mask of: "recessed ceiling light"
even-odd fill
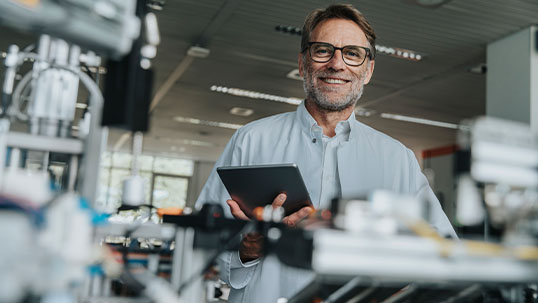
[[[487,72],[487,65],[485,63],[481,63],[468,69],[469,72],[477,74],[486,74]]]
[[[210,50],[206,48],[198,46],[192,46],[188,49],[187,53],[189,56],[197,58],[206,58],[209,56],[210,52]]]
[[[300,69],[294,69],[290,71],[286,76],[288,78],[296,80],[303,81],[303,77],[300,75],[299,70]]]
[[[183,123],[187,123],[197,125],[202,125],[216,127],[231,129],[238,129],[244,125],[231,123],[224,122],[220,122],[214,121],[204,120],[193,118],[187,117],[177,116],[173,118],[175,121]]]
[[[252,115],[254,111],[253,109],[237,107],[233,107],[230,111],[231,114],[239,116],[246,117]]]
[[[291,104],[295,105],[299,105],[302,101],[302,99],[291,97],[285,97],[274,95],[253,91],[236,88],[231,88],[220,86],[214,85],[210,87],[211,91],[219,92],[237,96],[246,97],[254,99],[260,99],[278,102]]]
[[[360,107],[356,107],[355,109],[355,113],[357,116],[364,117],[368,117],[372,116],[375,112],[374,110],[370,110],[365,108]]]

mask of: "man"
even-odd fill
[[[305,21],[298,61],[300,73],[304,80],[305,100],[295,112],[282,114],[255,121],[241,128],[235,133],[215,166],[296,163],[301,172],[315,208],[327,208],[331,199],[335,197],[351,197],[375,189],[387,189],[401,193],[417,195],[431,200],[431,217],[435,228],[442,234],[456,236],[420,169],[413,153],[399,142],[357,121],[354,114],[355,103],[360,99],[364,86],[370,82],[375,66],[375,33],[363,15],[350,5],[337,4],[313,11]],[[281,297],[289,298],[308,283],[314,277],[311,272],[281,265],[273,256],[263,257],[259,254],[260,236],[250,235],[243,239],[240,252],[225,253],[221,259],[222,279],[231,286],[230,302],[274,302]],[[196,205],[209,202],[221,203],[236,218],[248,220],[235,201],[230,200],[229,196],[214,170],[206,183]],[[313,210],[306,207],[284,218],[283,222],[293,227]],[[285,204],[286,195],[280,194],[273,202],[274,207]]]

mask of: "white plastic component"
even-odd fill
[[[413,196],[397,194],[386,190],[377,190],[372,194],[371,199],[372,209],[374,214],[382,216],[395,216],[404,217],[407,219],[422,219],[422,202]]]
[[[485,212],[480,194],[473,181],[469,176],[461,176],[458,182],[457,203],[456,215],[459,222],[465,225],[475,225],[480,223],[484,220]]]
[[[139,206],[145,203],[145,195],[144,191],[145,185],[145,179],[138,175],[134,176],[131,176],[123,182],[122,202],[124,205],[133,206]]]
[[[158,25],[157,18],[155,14],[151,12],[146,14],[145,19],[146,38],[147,38],[149,44],[156,46],[160,44],[160,35]]]
[[[55,200],[46,213],[46,225],[39,239],[40,246],[46,249],[50,254],[50,268],[45,265],[44,270],[49,271],[50,281],[47,281],[48,288],[59,289],[66,289],[71,283],[78,282],[82,283],[85,277],[86,271],[86,267],[92,258],[94,252],[92,242],[92,227],[91,218],[89,212],[80,207],[79,198],[75,193],[66,193]]]
[[[19,55],[19,48],[15,45],[11,45],[8,53],[4,62],[6,69],[6,73],[4,77],[4,83],[3,88],[4,92],[10,94],[13,92],[16,73],[16,67]]]
[[[371,196],[371,201],[355,200],[349,201],[346,205],[343,226],[346,230],[358,233],[382,235],[393,235],[397,234],[400,228],[406,228],[401,223],[403,219],[412,221],[422,219],[423,209],[423,202],[414,197],[406,195],[401,195],[385,190],[377,190]]]
[[[157,53],[157,48],[153,45],[144,45],[141,49],[141,53],[143,57],[152,59],[155,58],[155,57]]]
[[[3,177],[3,182],[1,192],[5,195],[15,197],[18,199],[31,202],[36,207],[44,206],[43,205],[52,198],[52,193],[50,187],[50,181],[48,173],[41,171],[20,170],[16,169],[11,169],[6,171]]]
[[[89,133],[90,129],[91,118],[91,114],[89,111],[85,113],[83,119],[80,119],[79,121],[78,130],[78,134],[77,134],[79,138],[83,139],[87,137]]]
[[[370,213],[368,202],[359,200],[354,201],[349,201],[346,205],[345,209],[344,224],[344,228],[349,231],[358,232],[366,231],[370,227],[374,220],[369,215],[369,211]]]
[[[28,216],[21,213],[6,211],[0,212],[0,243],[2,243],[2,249],[0,249],[0,302],[21,302],[23,297],[31,286],[34,273],[38,267],[38,260],[35,255],[37,251],[34,247],[35,241],[35,231],[32,227]]]

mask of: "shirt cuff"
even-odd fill
[[[237,251],[229,253],[229,275],[228,280],[231,287],[235,289],[240,289],[245,287],[249,282],[252,278],[257,267],[256,264],[260,263],[260,259],[258,259],[243,263],[240,259],[238,250]]]

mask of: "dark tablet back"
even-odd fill
[[[287,216],[305,206],[312,206],[311,200],[298,168],[295,164],[279,164],[277,165],[233,166],[216,168],[218,173],[231,198],[238,203],[247,216],[252,217],[253,210],[257,207],[271,204],[278,194],[283,193],[287,194],[287,199],[283,206]]]

